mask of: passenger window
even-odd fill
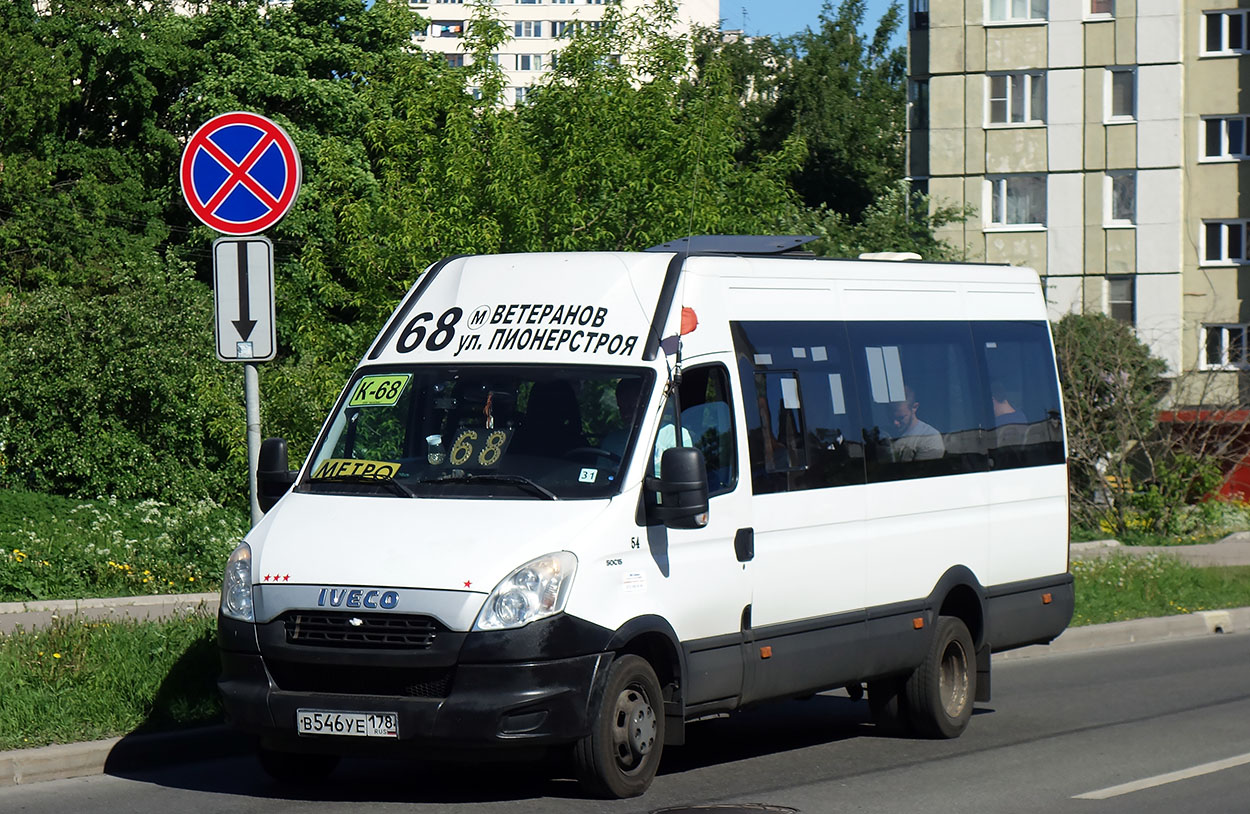
[[[746,422],[753,492],[758,494],[864,483],[864,457],[859,410],[852,393],[853,375],[848,355],[845,328],[840,322],[731,322],[743,391],[742,401]]]
[[[968,323],[904,322],[895,323],[847,323],[854,356],[861,408],[865,417],[864,439],[868,482],[984,471],[988,464],[980,427],[988,425],[989,405],[983,400]]]
[[[973,335],[993,416],[988,426],[987,439],[994,468],[999,469],[1064,463],[1060,402],[1049,333],[1045,323],[973,322]]]

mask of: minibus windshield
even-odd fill
[[[538,500],[601,498],[616,494],[655,375],[642,368],[489,366],[453,366],[373,367],[358,371],[316,451],[298,491],[404,497],[500,498]]]

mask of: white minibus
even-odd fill
[[[799,252],[804,237],[707,236],[631,253],[547,253],[453,257],[421,274],[360,362],[298,472],[289,472],[284,440],[263,443],[258,476],[265,516],[229,558],[220,607],[221,692],[230,722],[257,736],[262,766],[280,780],[316,779],[348,754],[438,757],[564,751],[588,793],[610,797],[638,796],[653,781],[664,747],[683,744],[687,724],[765,702],[842,688],[867,702],[881,727],[926,737],[955,738],[990,691],[990,653],[1054,639],[1072,617],[1063,413],[1045,302],[1035,272],[1009,266],[816,258]]]

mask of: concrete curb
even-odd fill
[[[20,627],[29,630],[50,625],[59,619],[80,616],[93,620],[106,619],[133,619],[142,620],[164,618],[177,613],[188,613],[201,610],[215,612],[219,599],[219,592],[193,594],[153,595],[132,597],[0,603],[0,633],[8,633]]]
[[[170,733],[133,735],[96,741],[0,752],[0,787],[107,773],[122,773],[238,755],[250,751],[251,743],[247,737],[223,725]],[[1180,616],[1142,619],[1068,629],[1050,645],[1029,647],[994,655],[995,662],[1045,657],[1105,648],[1219,634],[1250,631],[1250,606],[1234,609],[1202,612]]]

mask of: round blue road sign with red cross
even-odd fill
[[[301,181],[302,170],[298,152],[290,137],[280,126],[263,116],[248,112],[231,112],[211,118],[193,134],[184,151],[180,165],[180,178],[184,197],[195,216],[212,229],[225,234],[241,236],[260,232],[281,220],[295,200]]]

